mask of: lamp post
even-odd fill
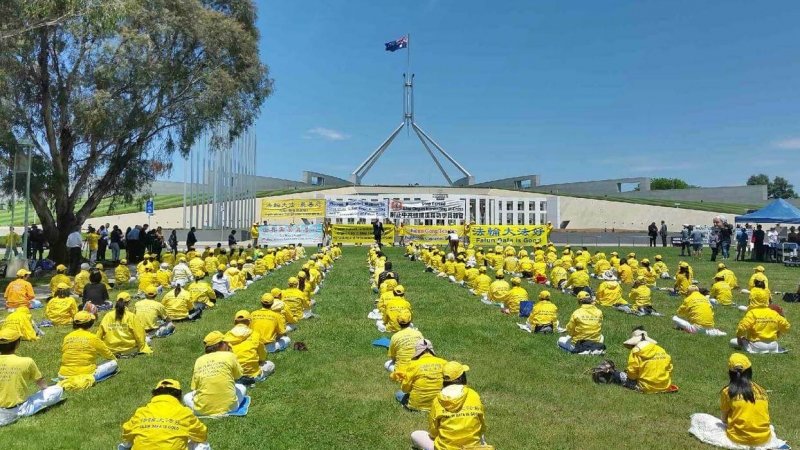
[[[27,165],[26,186],[25,205],[23,225],[24,226],[23,230],[22,251],[25,256],[24,259],[27,259],[28,253],[29,231],[29,215],[30,193],[32,158],[32,150],[34,146],[34,142],[29,138],[19,139],[19,145],[27,148]]]

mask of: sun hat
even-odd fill
[[[655,344],[657,343],[657,341],[649,337],[646,331],[642,329],[636,329],[631,333],[631,337],[623,342],[623,345],[630,346],[635,346],[641,342],[649,342]]]
[[[435,356],[434,348],[431,341],[423,338],[416,343],[415,350],[414,358],[418,357],[426,351],[431,351],[429,352]]]

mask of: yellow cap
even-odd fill
[[[551,294],[549,291],[543,290],[545,291],[541,291],[538,295],[538,298],[541,300],[548,300],[551,298]]]
[[[611,252],[610,255],[613,256],[618,256],[618,252],[614,251],[615,252]]]
[[[679,267],[684,268],[688,268],[689,266],[690,265],[686,262],[681,261],[679,264]]]
[[[649,264],[649,259],[645,258],[641,260],[641,263],[644,264]]]
[[[56,271],[59,272],[65,272],[67,269],[66,265],[60,264],[56,266]]]
[[[577,294],[577,298],[580,300],[586,299],[591,297],[590,296],[589,293],[585,291],[581,291]]]
[[[262,305],[268,306],[272,305],[274,301],[274,297],[269,293],[264,293],[261,297],[260,301]]]
[[[237,264],[241,264],[241,265],[245,264],[246,261],[243,259],[238,259]]]
[[[405,289],[404,286],[401,285],[397,285],[393,290],[394,294],[398,295],[402,295],[405,293]]]
[[[444,381],[453,381],[459,378],[466,372],[470,370],[469,366],[460,363],[456,361],[449,361],[443,366],[443,370],[442,372]]]
[[[149,253],[145,253],[143,256],[143,258],[150,258],[150,254]]]
[[[0,331],[0,344],[8,344],[16,341],[20,339],[21,335],[16,328],[5,328]]]
[[[584,269],[584,265],[581,263],[577,263],[576,266],[575,266],[577,270],[582,270]]]
[[[78,324],[83,324],[88,323],[95,320],[95,316],[87,311],[80,311],[74,315],[73,319],[73,323]]]
[[[95,268],[100,270],[104,270],[104,268],[103,264],[99,263],[98,262],[95,266]]]
[[[295,286],[299,285],[299,281],[298,278],[294,277],[290,277],[288,280],[288,285],[291,286]]]
[[[504,278],[505,275],[503,271],[501,270],[500,270],[496,272],[495,275],[496,278]]]
[[[745,370],[751,368],[751,363],[747,356],[743,354],[739,353],[734,353],[729,357],[728,366],[729,370]]]
[[[404,309],[399,312],[397,318],[397,322],[400,324],[407,324],[411,322],[412,318],[412,313],[408,309]]]
[[[148,286],[145,291],[145,295],[149,297],[153,297],[157,295],[157,288],[153,286]]]
[[[307,275],[306,274],[304,271],[300,271],[299,273],[298,271],[298,278],[306,278]]]
[[[56,287],[59,290],[65,290],[70,289],[70,286],[65,283],[61,282],[62,283],[58,283]]]
[[[184,256],[179,257],[179,262],[187,262],[187,258]]]
[[[725,269],[726,267],[727,266],[723,263],[720,263],[717,265],[718,269]]]
[[[759,272],[764,272],[765,270],[765,268],[761,265],[754,267],[754,271]]]
[[[662,260],[662,256],[659,254],[660,255],[655,255],[654,259],[657,261],[661,261]]]
[[[25,269],[19,269],[16,274],[17,277],[23,277],[32,273]]]
[[[206,347],[216,345],[224,341],[224,334],[216,330],[209,333],[204,337],[203,342]]]
[[[172,379],[166,379],[159,381],[156,386],[156,389],[163,388],[171,388],[179,390],[181,390],[181,385],[179,381]]]
[[[127,259],[123,258],[124,259],[120,259],[119,264],[123,265],[127,264]]]
[[[235,316],[235,320],[249,320],[251,319],[251,315],[249,311],[245,310],[240,310],[236,312]]]
[[[226,267],[224,264],[220,264],[217,266],[217,270],[220,271],[225,271]]]
[[[127,292],[121,292],[117,295],[116,299],[117,301],[121,300],[127,303],[128,302],[130,301],[131,297],[129,293]]]
[[[479,273],[486,273],[487,269],[485,266],[481,266],[480,268],[479,266]]]
[[[511,284],[517,286],[519,286],[521,283],[521,279],[518,277],[513,277],[511,280]]]

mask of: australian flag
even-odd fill
[[[407,36],[404,36],[396,40],[385,43],[385,51],[393,52],[400,49],[407,48],[408,42]]]

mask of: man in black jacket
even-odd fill
[[[372,223],[373,229],[373,235],[375,240],[379,247],[383,245],[381,241],[384,228],[382,223],[379,219],[375,219]]]

